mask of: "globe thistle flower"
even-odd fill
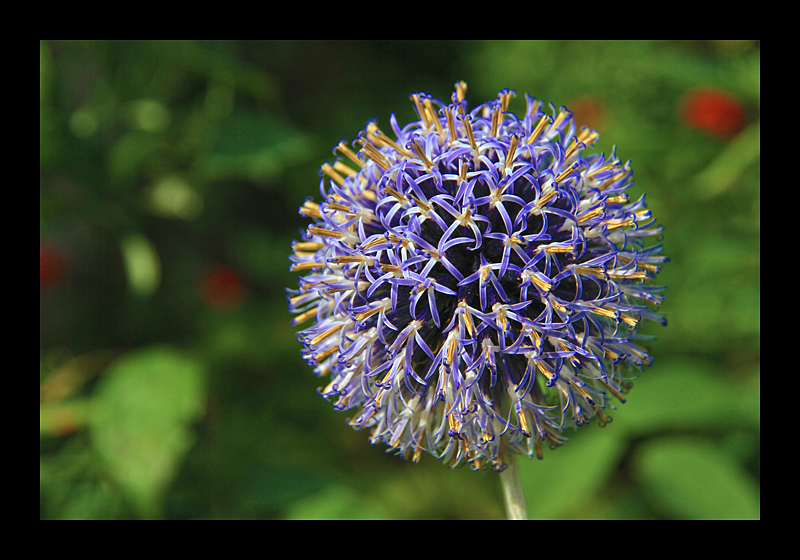
[[[307,199],[299,211],[312,222],[293,246],[292,270],[305,273],[288,298],[295,324],[314,322],[299,333],[304,357],[318,376],[331,378],[319,392],[340,410],[355,410],[350,423],[355,429],[371,428],[371,440],[417,462],[424,451],[450,464],[502,470],[511,451],[541,458],[543,446],[560,446],[565,428],[586,425],[595,417],[607,424],[613,398],[623,402],[633,374],[652,360],[636,342],[636,328],[645,320],[666,321],[651,308],[662,301],[661,289],[646,285],[666,260],[659,245],[646,246],[645,240],[662,234],[642,198],[630,199],[631,167],[612,154],[587,155],[585,150],[599,139],[596,131],[577,127],[566,107],[556,109],[526,95],[527,109],[521,118],[507,111],[514,92],[504,89],[496,99],[470,109],[465,99],[466,84],[458,83],[449,104],[422,93],[410,96],[420,119],[401,127],[392,113],[389,134],[370,121],[351,146],[342,140],[334,150],[338,159],[321,167],[321,204]]]

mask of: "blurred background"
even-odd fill
[[[345,423],[352,413],[337,412],[315,392],[324,384],[303,361],[287,309],[285,288],[297,286],[286,255],[306,222],[296,211],[308,195],[319,199],[319,169],[340,139],[352,140],[372,117],[385,124],[393,111],[402,125],[416,117],[408,95],[422,91],[447,100],[457,80],[467,81],[470,107],[495,97],[502,87],[518,91],[509,110],[524,113],[524,92],[574,111],[577,121],[600,131],[597,149],[633,162],[632,199],[644,192],[654,215],[665,225],[664,252],[672,258],[657,278],[669,287],[663,306],[670,326],[647,325],[644,332],[659,336],[648,346],[655,359],[607,427],[586,426],[541,461],[521,460],[531,518],[586,519],[759,519],[760,515],[760,43],[755,41],[638,42],[280,41],[169,42],[41,41],[40,46],[40,519],[501,519],[504,513],[497,473],[447,469],[428,454],[416,465],[387,453]]]

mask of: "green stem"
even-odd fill
[[[521,478],[516,456],[514,452],[508,451],[505,455],[506,469],[500,473],[500,477],[508,519],[511,520],[527,520],[528,518],[526,503],[521,482]]]

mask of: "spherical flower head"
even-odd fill
[[[333,151],[341,157],[321,167],[322,204],[307,200],[299,211],[313,222],[293,246],[292,269],[304,273],[288,299],[295,323],[314,322],[299,334],[304,356],[317,375],[331,378],[320,392],[340,410],[354,410],[351,426],[371,429],[371,440],[416,461],[425,451],[453,466],[468,462],[473,468],[503,469],[505,453],[518,452],[542,458],[542,446],[560,446],[564,429],[588,424],[594,417],[607,424],[613,398],[622,402],[632,376],[652,359],[635,342],[637,325],[648,319],[666,323],[652,308],[662,301],[661,289],[647,285],[665,260],[660,245],[646,246],[645,240],[662,234],[641,197],[633,201],[626,192],[631,185],[631,167],[615,156],[586,154],[599,135],[591,128],[576,129],[571,113],[527,96],[526,113],[520,117],[507,111],[514,91],[504,89],[496,99],[470,110],[465,99],[466,86],[459,82],[449,104],[420,93],[410,96],[420,119],[402,127],[390,116],[391,136],[370,121],[352,145],[342,141]]]

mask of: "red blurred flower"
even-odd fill
[[[600,131],[602,127],[606,113],[604,105],[595,98],[588,96],[583,96],[570,102],[567,105],[573,114],[574,121],[579,129],[584,126]]]
[[[215,266],[207,269],[200,285],[200,293],[201,297],[206,304],[213,307],[222,308],[233,308],[238,306],[242,301],[244,294],[244,282],[237,272],[232,268],[224,266]]]
[[[66,267],[64,255],[56,248],[52,246],[40,244],[40,287],[52,287],[58,285],[64,277]]]
[[[740,102],[725,92],[711,88],[696,88],[685,93],[681,101],[681,116],[685,124],[693,128],[698,128],[713,136],[729,139],[736,135],[743,127],[746,117],[746,110]]]

